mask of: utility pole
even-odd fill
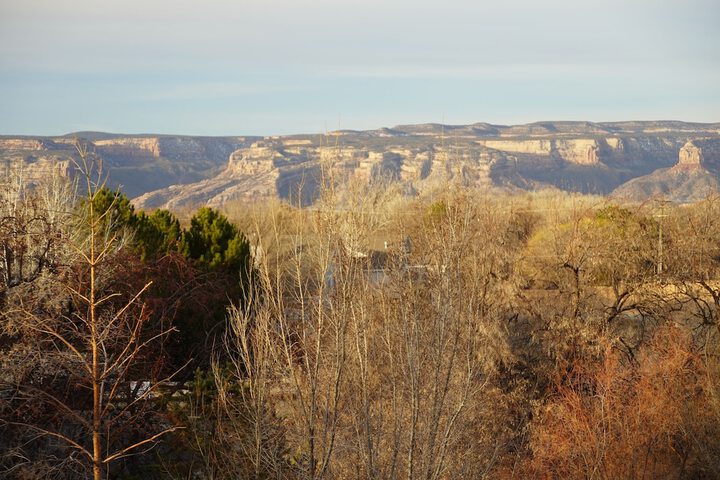
[[[658,249],[658,254],[657,269],[656,271],[657,275],[661,275],[664,269],[663,258],[663,218],[668,216],[666,215],[664,208],[670,202],[664,199],[659,199],[658,203],[660,207],[660,213],[655,215],[659,220]]]

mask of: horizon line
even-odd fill
[[[175,133],[133,132],[122,132],[97,129],[81,130],[58,134],[24,134],[0,133],[0,138],[58,138],[78,136],[84,134],[97,134],[141,137],[146,136],[195,137],[217,138],[238,137],[255,137],[260,138],[317,135],[326,135],[338,132],[368,132],[386,129],[390,130],[400,127],[406,127],[428,125],[447,127],[467,127],[475,125],[486,125],[494,127],[507,128],[521,126],[527,126],[546,123],[557,124],[566,123],[584,123],[601,125],[606,124],[639,123],[677,123],[701,125],[720,125],[720,121],[714,122],[705,122],[688,120],[666,119],[639,120],[635,119],[627,120],[600,121],[586,120],[539,120],[523,123],[496,123],[485,121],[478,121],[470,123],[448,123],[436,122],[404,123],[367,129],[340,128],[323,132],[306,132],[259,134],[244,134],[240,133],[230,134],[209,134]]]

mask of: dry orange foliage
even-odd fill
[[[689,333],[676,325],[666,325],[659,330],[633,363],[608,346],[603,360],[595,364],[577,364],[568,369],[568,374],[557,380],[552,397],[542,409],[531,439],[532,459],[528,461],[526,475],[538,478],[587,478],[610,479],[673,478],[716,478],[720,473],[720,461],[717,455],[720,413],[717,401],[720,373],[710,360],[694,350]]]

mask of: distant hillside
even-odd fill
[[[691,202],[703,199],[709,195],[720,191],[720,138],[702,138],[689,141],[679,150],[678,161],[673,167],[658,169],[650,174],[633,179],[618,187],[611,195],[616,198],[627,201],[641,201],[653,197],[661,197],[676,202]]]
[[[103,161],[103,167],[108,176],[108,184],[114,188],[121,187],[131,197],[176,184],[189,183],[214,176],[223,170],[231,152],[248,145],[255,139],[246,137],[204,137],[108,134],[97,132],[83,132],[60,137],[0,137],[0,164],[10,169],[23,165],[29,175],[40,175],[52,164],[69,176],[75,170],[73,161],[79,159],[74,144],[78,140],[87,142]]]
[[[718,148],[720,124],[685,123],[676,121],[595,123],[546,121],[512,126],[477,123],[470,125],[420,124],[364,131],[343,130],[324,135],[300,135],[264,137],[201,137],[162,135],[131,135],[83,132],[60,137],[0,137],[0,163],[11,169],[23,165],[28,174],[42,175],[52,165],[71,175],[75,137],[88,141],[102,159],[112,187],[119,186],[142,208],[217,205],[236,199],[256,201],[272,197],[313,202],[321,171],[331,174],[339,186],[348,181],[393,184],[410,195],[431,191],[449,182],[482,189],[535,189],[549,187],[589,193],[610,194],[637,201],[659,193],[684,202],[718,189]]]

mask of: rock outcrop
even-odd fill
[[[481,140],[477,142],[489,148],[505,152],[516,153],[521,153],[537,155],[550,155],[553,150],[553,140],[537,139],[539,140]]]
[[[703,169],[716,171],[720,170],[720,140],[708,138],[689,140],[680,150],[678,164],[673,168],[680,169]]]
[[[635,122],[631,124],[632,135],[627,134],[621,126],[604,127],[600,125],[564,123],[554,126],[548,122],[527,127],[497,127],[489,128],[435,125],[405,126],[370,132],[335,131],[336,146],[330,147],[319,138],[295,138],[269,137],[230,154],[226,169],[217,177],[196,184],[158,191],[136,199],[136,204],[142,208],[171,207],[187,200],[217,206],[233,200],[252,201],[268,197],[279,197],[294,202],[311,202],[318,194],[314,191],[322,171],[340,184],[355,179],[369,184],[381,182],[399,184],[404,191],[419,195],[449,184],[458,184],[478,188],[530,189],[551,186],[563,189],[606,194],[629,180],[672,167],[689,139],[686,134],[669,133],[646,135]],[[695,176],[675,180],[701,193],[714,189],[713,179]],[[656,191],[645,186],[638,190],[641,195],[651,195]],[[657,190],[670,190],[666,183],[656,182]],[[513,138],[509,132],[522,133],[522,138]],[[591,138],[581,134],[608,134]],[[692,195],[680,195],[680,199],[696,198]],[[704,140],[700,148],[709,148]],[[691,156],[689,147],[683,150]],[[693,145],[701,140],[692,139]]]
[[[689,140],[680,150],[678,163],[674,168],[696,169],[702,167],[703,162],[702,149],[698,147]]]
[[[137,157],[143,157],[147,156],[156,158],[160,158],[160,143],[158,137],[144,138],[117,138],[102,140],[98,140],[93,143],[98,151],[101,155]]]
[[[258,201],[274,196],[296,203],[310,203],[317,197],[321,176],[341,187],[351,181],[386,187],[393,184],[408,195],[424,194],[453,184],[483,189],[534,189],[548,187],[606,195],[627,182],[641,197],[676,188],[709,191],[720,168],[720,124],[691,124],[679,122],[538,122],[526,125],[507,126],[478,123],[470,125],[405,125],[366,131],[343,130],[325,135],[305,135],[261,137],[202,137],[159,135],[123,135],[89,132],[61,137],[0,137],[0,166],[34,171],[39,177],[56,167],[66,175],[72,174],[77,154],[73,144],[75,137],[83,137],[101,158],[111,187],[121,186],[140,208],[195,206],[203,204],[218,206],[234,200]],[[682,194],[677,198],[694,198],[694,194]]]
[[[647,175],[632,179],[612,192],[613,197],[627,201],[641,201],[654,197],[659,197],[676,202],[693,202],[706,197],[710,194],[720,192],[720,138],[700,138],[688,141],[679,149],[677,163],[670,168],[659,169]]]
[[[146,192],[176,184],[189,183],[212,177],[224,169],[230,153],[255,140],[242,137],[218,137],[128,136],[94,133],[87,138],[72,136],[48,138],[0,138],[0,167],[16,169],[22,168],[27,174],[39,177],[54,164],[65,175],[71,175],[76,171],[75,164],[79,159],[75,145],[76,140],[87,143],[88,147],[102,159],[103,172],[108,175],[108,185],[112,188],[122,187],[126,194],[132,197]]]
[[[506,152],[537,155],[544,156],[553,156],[561,160],[571,164],[584,165],[597,165],[601,163],[599,156],[600,145],[597,139],[564,139],[560,140],[482,140],[477,142],[486,147]]]
[[[28,139],[8,138],[6,139],[0,139],[0,150],[22,150],[33,151],[42,150],[45,148],[45,144],[42,140],[36,139]]]

